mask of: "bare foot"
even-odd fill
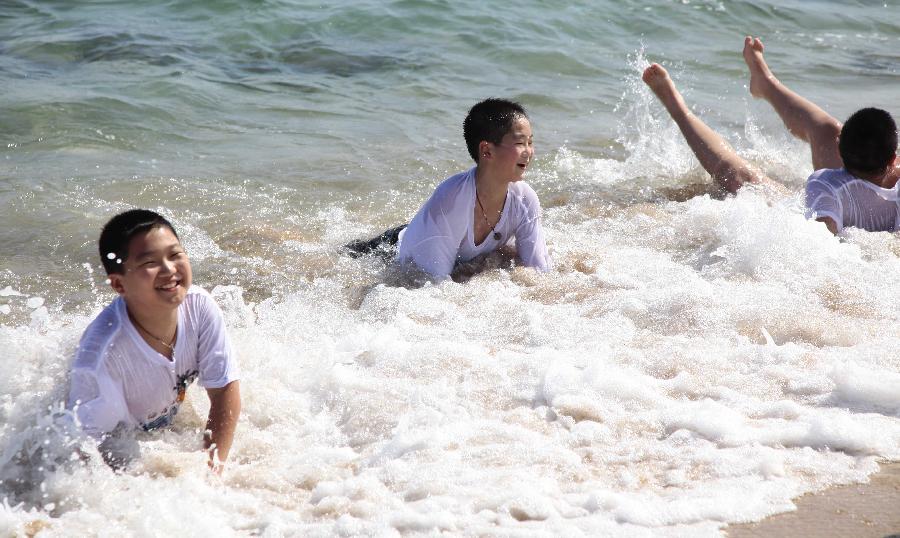
[[[764,46],[760,39],[747,36],[744,43],[743,54],[744,59],[750,70],[750,92],[753,97],[762,98],[766,96],[768,89],[776,79],[769,68],[763,57]]]
[[[654,63],[645,69],[642,79],[660,100],[667,110],[673,117],[678,114],[683,114],[688,111],[681,95],[678,91],[665,69],[657,63]]]

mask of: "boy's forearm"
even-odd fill
[[[210,452],[211,463],[217,457],[219,461],[226,461],[232,444],[234,434],[241,409],[239,382],[233,381],[224,387],[217,389],[207,389],[210,400],[210,410],[206,428],[208,433],[204,437],[204,446],[208,449],[213,448]]]

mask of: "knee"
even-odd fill
[[[833,118],[829,118],[827,121],[820,125],[818,129],[820,136],[827,140],[836,140],[839,136],[841,131],[842,125],[840,122]]]
[[[719,182],[729,193],[736,193],[738,189],[746,183],[757,183],[761,180],[759,174],[743,162],[721,161],[715,168],[712,174],[715,180]]]

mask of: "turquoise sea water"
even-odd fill
[[[898,10],[892,3],[671,1],[667,2],[526,3],[515,7],[490,7],[478,2],[355,2],[324,5],[299,2],[152,2],[139,7],[127,2],[6,2],[0,7],[0,78],[3,88],[0,146],[3,162],[0,206],[9,223],[0,234],[5,252],[0,267],[30,281],[32,259],[18,259],[26,246],[54,244],[79,231],[77,241],[39,262],[54,265],[61,255],[85,259],[83,250],[115,203],[152,203],[211,216],[256,214],[272,210],[270,199],[290,200],[280,217],[318,203],[350,210],[362,220],[375,219],[373,227],[406,219],[439,178],[469,165],[460,134],[461,119],[473,102],[492,94],[520,99],[532,112],[541,162],[548,162],[564,147],[590,157],[624,159],[640,126],[627,124],[623,96],[635,82],[635,61],[669,61],[689,98],[713,125],[734,131],[746,122],[746,75],[739,54],[743,34],[761,34],[770,48],[769,58],[784,81],[841,118],[861,104],[894,106],[897,76]],[[371,207],[350,207],[354,196],[374,202]],[[769,113],[763,120],[777,132],[778,123]],[[101,210],[87,215],[81,205]]]
[[[186,524],[177,514],[163,517],[160,529],[283,534],[479,534],[716,533],[719,526],[787,509],[791,497],[829,484],[864,479],[876,457],[900,458],[900,402],[889,388],[898,375],[898,290],[882,278],[897,271],[900,243],[893,234],[850,234],[840,243],[805,221],[796,195],[773,203],[752,192],[721,200],[638,75],[648,61],[663,61],[695,110],[742,153],[797,192],[811,170],[807,148],[787,134],[769,107],[750,98],[740,52],[744,34],[760,35],[779,79],[841,119],[865,104],[899,112],[900,6],[892,1],[679,2],[523,2],[512,5],[467,1],[171,1],[165,2],[0,0],[0,481],[0,532],[41,520],[51,534],[100,532],[100,518],[123,532],[142,534],[140,513],[112,514],[103,504],[138,488],[142,507],[170,498],[211,515]],[[217,292],[235,333],[245,373],[245,411],[231,474],[214,484],[193,457],[204,397],[194,394],[199,410],[167,437],[142,440],[145,466],[117,476],[100,466],[50,471],[16,454],[45,438],[37,425],[64,389],[66,364],[88,319],[111,299],[94,250],[100,226],[115,213],[134,205],[171,215],[191,253],[198,283]],[[531,112],[539,156],[527,179],[541,197],[555,270],[548,275],[491,269],[469,282],[410,290],[385,286],[384,267],[374,260],[347,260],[336,247],[408,219],[441,179],[470,165],[460,131],[468,107],[490,95],[519,99]],[[103,496],[83,483],[102,484]]]

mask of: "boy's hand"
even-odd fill
[[[216,446],[212,445],[209,449],[209,458],[207,462],[208,466],[213,473],[219,476],[223,474],[225,467],[225,462],[221,461],[218,457]]]

